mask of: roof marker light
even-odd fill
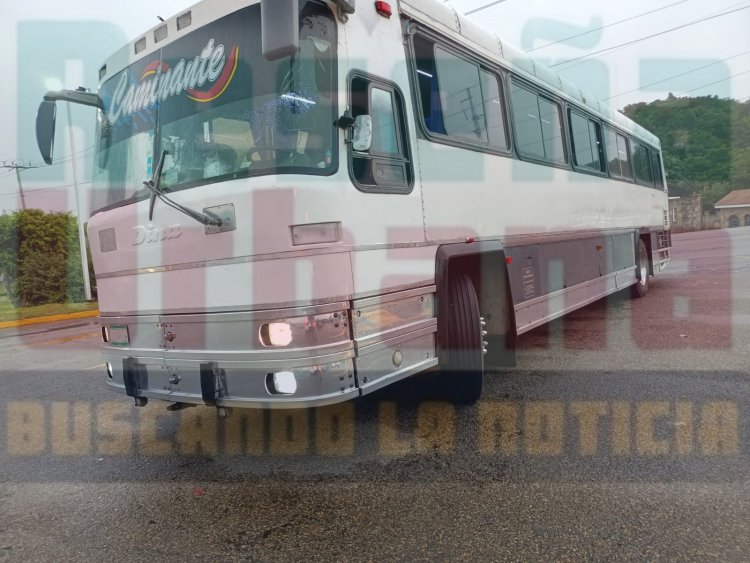
[[[392,14],[392,9],[389,3],[382,1],[376,1],[375,6],[376,12],[383,17],[390,18]]]

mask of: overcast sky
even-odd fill
[[[664,98],[669,91],[677,95],[711,95],[747,100],[750,96],[750,2],[686,0],[631,0],[627,2],[608,2],[600,0],[507,0],[469,16],[507,41],[548,64],[586,89],[619,109],[630,103]],[[0,135],[0,160],[41,161],[24,132],[33,131],[33,113],[29,108],[37,105],[42,92],[28,92],[21,79],[46,65],[40,52],[51,49],[56,52],[67,47],[56,43],[54,30],[77,25],[79,46],[67,45],[69,51],[84,50],[100,64],[114,49],[103,44],[132,40],[157,23],[157,16],[170,17],[194,3],[186,0],[130,0],[126,2],[100,2],[38,0],[31,2],[7,2],[0,23],[0,69],[4,78],[0,83],[0,110],[5,134]],[[72,166],[59,163],[57,176],[41,169],[24,172],[22,178],[32,205],[72,209]],[[0,211],[19,207],[16,176],[0,169]],[[74,88],[84,80],[84,72],[73,63],[48,71],[65,87]],[[491,0],[451,0],[461,13],[489,4]],[[79,129],[75,138],[76,154],[89,155],[91,139]],[[72,119],[93,122],[93,112],[77,107]],[[90,160],[79,162],[79,180],[88,180]],[[656,34],[660,35],[593,56],[587,55]],[[65,145],[56,147],[56,155],[71,155],[65,134]],[[357,10],[370,9],[371,0],[356,0]],[[692,25],[686,24],[733,10],[737,11]],[[685,24],[682,30],[666,31]],[[65,125],[64,112],[59,115]]]

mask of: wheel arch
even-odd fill
[[[441,304],[448,302],[448,293],[451,277],[460,274],[468,275],[476,290],[482,315],[486,321],[488,352],[485,358],[485,365],[489,367],[515,367],[515,322],[506,262],[506,255],[502,244],[495,240],[440,245],[436,255],[436,302],[438,325],[438,356],[444,347],[444,332],[440,328],[446,324],[446,315],[451,312]]]

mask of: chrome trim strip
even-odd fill
[[[328,363],[354,358],[354,348],[351,341],[302,349],[257,351],[187,350],[164,350],[164,360],[169,366],[187,365],[187,363],[214,361],[218,363],[220,367],[226,367],[225,362],[231,362],[234,368],[240,363],[245,367],[273,367],[278,366],[301,367],[316,363],[324,362]]]
[[[566,314],[600,299],[606,296],[618,292],[638,282],[635,278],[623,284],[618,284],[618,276],[636,271],[636,267],[634,266],[619,271],[613,272],[604,276],[591,280],[527,301],[515,306],[514,309],[517,314],[524,310],[576,291],[592,286],[604,284],[608,281],[614,279],[616,285],[610,289],[572,304],[560,310],[549,313],[521,327],[516,326],[516,331],[518,335],[522,334]]]
[[[353,359],[355,355],[354,349],[349,342],[349,348],[322,355],[316,355],[289,357],[282,357],[276,356],[269,358],[256,353],[204,351],[185,351],[161,350],[158,357],[144,355],[142,350],[129,350],[130,353],[116,349],[108,349],[103,351],[103,357],[105,361],[113,360],[117,361],[129,357],[137,358],[139,364],[150,366],[179,367],[198,369],[201,362],[216,361],[219,368],[238,369],[304,368],[313,365],[333,363]]]
[[[355,341],[355,348],[359,356],[408,340],[431,333],[437,332],[437,319],[433,318],[420,321],[388,331],[373,334]]]
[[[356,293],[351,296],[352,301],[355,301],[377,297],[381,295],[413,289],[420,289],[434,284],[435,282],[434,278],[433,278],[392,287],[379,289],[371,291]]]
[[[296,258],[327,254],[345,253],[350,251],[352,247],[331,246],[291,251],[257,255],[206,260],[169,265],[147,267],[103,273],[95,276],[97,280],[136,275],[201,268],[232,265],[281,259],[286,258]]]
[[[275,321],[294,318],[320,315],[348,310],[350,306],[348,300],[314,306],[263,310],[257,311],[216,313],[194,314],[166,314],[159,317],[160,322],[171,324],[215,322],[242,322],[270,320]]]
[[[546,294],[536,298],[526,301],[514,306],[514,310],[517,312],[526,308],[566,294],[573,290],[582,288],[599,283],[604,280],[607,280],[611,278],[616,278],[617,275],[631,271],[635,271],[635,266],[618,271],[612,272],[603,276],[574,285],[557,291],[552,293]]]
[[[430,294],[436,292],[436,287],[434,284],[398,292],[390,292],[377,295],[372,297],[353,300],[353,309],[367,308],[372,306],[415,297],[425,294]]]
[[[301,309],[312,306],[323,306],[335,303],[348,303],[350,299],[355,300],[377,296],[383,294],[385,290],[389,293],[418,288],[422,288],[434,283],[434,278],[423,281],[400,285],[384,289],[354,294],[350,296],[336,296],[329,298],[302,301],[258,304],[257,308],[240,311],[235,307],[230,306],[207,309],[203,308],[194,308],[176,309],[165,314],[163,311],[147,310],[140,312],[133,311],[121,312],[114,311],[110,312],[100,312],[99,321],[108,323],[112,319],[127,317],[138,319],[142,317],[157,317],[156,323],[161,321],[157,320],[163,316],[198,314],[235,313],[245,313],[254,314],[266,311],[276,311],[286,309]]]
[[[333,296],[329,298],[314,299],[301,301],[257,304],[258,309],[250,309],[238,311],[236,306],[214,307],[209,309],[196,307],[175,309],[167,313],[157,310],[131,311],[124,311],[100,312],[100,320],[122,317],[140,317],[141,313],[145,316],[165,316],[194,314],[198,315],[205,314],[230,313],[253,313],[267,311],[274,311],[286,309],[300,309],[311,306],[323,306],[332,303],[348,302],[350,296]]]
[[[361,394],[364,395],[375,391],[385,386],[398,381],[415,374],[429,369],[438,365],[438,358],[432,357],[419,363],[381,378],[376,379],[370,383],[360,385]]]
[[[350,309],[349,300],[340,297],[336,301],[322,300],[318,303],[309,302],[305,305],[301,305],[289,307],[265,308],[256,310],[240,311],[233,309],[222,310],[224,309],[207,310],[187,309],[182,312],[172,312],[165,314],[146,313],[142,315],[135,315],[131,313],[102,313],[97,319],[105,325],[121,323],[137,324],[152,323],[167,323],[172,324],[192,322],[199,322],[211,316],[212,322],[238,322],[268,320],[279,320],[283,318],[299,317],[330,313]]]

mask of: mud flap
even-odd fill
[[[127,396],[135,398],[139,398],[138,392],[148,388],[148,375],[144,366],[138,363],[136,358],[132,357],[128,357],[123,360],[123,379]]]
[[[217,362],[200,363],[200,382],[203,402],[208,406],[216,406],[217,399],[220,398],[225,388],[225,375],[224,370],[219,369]]]

